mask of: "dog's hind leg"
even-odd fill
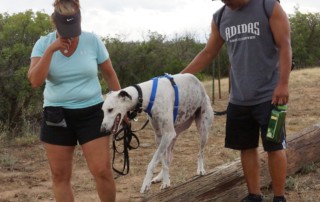
[[[203,175],[205,174],[204,163],[204,148],[208,138],[208,134],[212,125],[214,116],[212,108],[210,102],[209,98],[207,96],[206,102],[202,105],[200,110],[197,115],[195,120],[196,124],[200,137],[200,143],[198,157],[198,163],[197,174],[199,175]]]
[[[143,193],[144,193],[149,190],[151,185],[153,173],[156,166],[164,155],[175,136],[175,134],[174,132],[168,133],[168,132],[164,134],[163,134],[159,145],[152,159],[148,165],[147,172],[142,185],[140,192]],[[163,171],[166,172],[166,169]],[[164,176],[165,176],[164,172],[163,175]],[[170,184],[170,180],[169,178],[169,182]]]

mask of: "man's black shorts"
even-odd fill
[[[275,106],[269,101],[257,105],[249,106],[242,106],[236,105],[229,103],[227,110],[226,136],[225,141],[225,147],[238,150],[250,149],[255,148],[259,146],[259,138],[261,133],[262,142],[265,151],[272,151],[281,150],[286,148],[285,127],[283,129],[283,141],[280,143],[275,143],[267,140],[266,137],[268,125],[272,110]]]
[[[104,115],[102,109],[102,103],[99,104],[85,108],[79,109],[67,109],[56,107],[45,107],[40,137],[41,141],[52,144],[66,146],[75,146],[79,143],[81,145],[97,138],[102,137],[108,135],[100,132],[101,123],[102,123]],[[59,124],[51,123],[56,121],[60,123]]]

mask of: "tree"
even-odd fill
[[[0,125],[5,126],[8,130],[8,134],[12,137],[19,135],[26,121],[30,121],[34,118],[33,109],[40,105],[37,103],[42,102],[40,90],[35,90],[31,88],[26,78],[27,73],[30,60],[30,55],[33,45],[40,36],[45,34],[52,30],[50,19],[48,15],[40,12],[34,13],[30,10],[23,13],[12,14],[11,16],[6,13],[0,16],[0,97]]]
[[[188,34],[184,36],[178,37],[170,41],[165,36],[155,32],[149,32],[145,40],[141,42],[123,42],[116,38],[105,38],[103,39],[109,52],[114,67],[116,71],[122,87],[148,80],[156,76],[160,76],[166,73],[175,74],[180,72],[195,56],[204,46],[204,44],[198,43]]]
[[[320,13],[310,13],[304,14],[298,11],[298,8],[295,8],[295,14],[289,17],[290,22],[292,31],[291,36],[293,53],[295,61],[298,67],[316,66],[320,64],[320,48],[319,50],[320,42]]]

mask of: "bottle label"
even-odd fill
[[[279,111],[275,109],[273,111],[272,109],[271,115],[268,126],[267,136],[266,136],[268,140],[278,143],[280,143],[283,139],[283,129],[285,122],[286,111]]]

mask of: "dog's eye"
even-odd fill
[[[108,109],[108,113],[111,113],[113,110],[113,108],[109,108],[111,109]]]

